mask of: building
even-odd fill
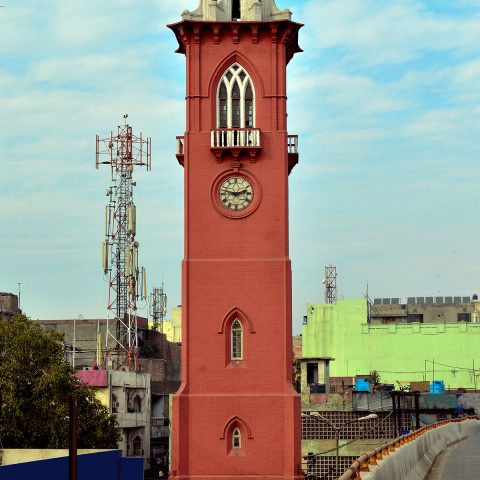
[[[302,337],[303,336],[299,335],[298,336],[294,336],[292,337],[293,349],[293,358],[296,360],[300,360],[302,357]]]
[[[126,456],[139,457],[145,457],[145,468],[150,468],[150,443],[151,431],[150,431],[152,412],[151,379],[149,374],[115,370],[79,370],[76,375],[82,382],[95,388],[97,393],[97,398],[115,414],[122,437],[118,448],[125,452]]]
[[[379,323],[383,324],[390,323],[431,323],[480,322],[480,303],[476,294],[471,297],[467,296],[446,296],[408,297],[405,303],[401,298],[375,298],[372,305],[370,305],[369,316],[370,323],[374,324]]]
[[[107,332],[114,332],[115,325],[113,320],[105,318],[87,319],[81,316],[76,319],[46,320],[37,320],[42,327],[56,331],[64,335],[64,342],[66,346],[67,358],[74,368],[80,369],[87,368],[93,368],[94,364],[100,367],[101,365],[110,366],[108,352],[114,350],[116,343],[114,337]],[[138,316],[138,326],[139,346],[143,345],[148,334],[147,319]]]
[[[64,334],[67,360],[78,370],[79,377],[86,383],[96,388],[99,399],[116,415],[123,438],[120,448],[128,455],[138,455],[141,450],[146,460],[145,467],[167,473],[170,429],[170,420],[169,407],[170,397],[179,389],[181,370],[181,348],[177,343],[169,342],[166,335],[147,329],[147,320],[140,317],[138,325],[140,352],[138,361],[139,373],[111,370],[107,352],[115,346],[115,341],[107,332],[108,328],[114,326],[106,319],[39,320],[40,325]],[[132,412],[132,403],[136,410]]]
[[[21,312],[19,307],[18,296],[12,293],[0,292],[0,320],[5,319],[10,319],[16,314]]]
[[[303,479],[300,457],[300,399],[292,386],[291,299],[291,270],[288,245],[288,174],[298,161],[297,137],[287,133],[286,88],[286,66],[299,49],[298,34],[301,25],[291,21],[291,11],[278,9],[273,0],[203,0],[194,12],[185,11],[180,22],[170,25],[178,41],[178,52],[186,55],[187,66],[186,93],[187,122],[185,135],[177,138],[177,159],[185,170],[185,251],[182,280],[182,385],[173,399],[172,464],[171,478],[184,480],[196,478],[249,479],[272,478]]]
[[[307,364],[309,358],[334,358],[329,364],[330,376],[349,378],[368,375],[372,371],[377,371],[383,383],[406,387],[412,382],[439,380],[443,380],[447,389],[466,388],[476,389],[480,372],[480,359],[478,355],[480,348],[480,323],[458,321],[458,314],[463,313],[463,308],[476,309],[477,303],[472,306],[466,303],[455,306],[455,314],[450,314],[451,322],[404,323],[408,317],[408,313],[397,322],[391,323],[391,309],[387,314],[379,308],[375,322],[368,323],[368,306],[366,300],[340,300],[335,304],[312,304],[307,306],[307,312],[302,329],[303,355]],[[438,312],[444,312],[444,316],[439,318],[447,318],[447,314],[453,307],[449,305],[445,307],[423,307],[425,318],[433,318],[432,309]],[[414,306],[410,305],[406,311],[413,311]],[[470,319],[477,318],[473,310]],[[380,316],[381,311],[386,317]],[[307,372],[308,366],[303,369]]]
[[[162,326],[163,332],[167,337],[168,341],[176,343],[182,343],[182,331],[181,327],[182,321],[182,310],[181,305],[176,306],[178,307],[173,307],[171,313],[171,320],[164,321]]]

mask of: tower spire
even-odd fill
[[[185,10],[182,14],[182,20],[209,21],[261,21],[284,20],[290,20],[292,14],[289,9],[280,10],[276,5],[274,0],[201,0],[199,7],[193,11]]]

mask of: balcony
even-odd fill
[[[260,130],[256,128],[223,128],[221,129],[216,129],[211,131],[211,149],[214,153],[218,162],[222,162],[222,155],[226,150],[230,151],[234,159],[237,160],[239,155],[242,150],[248,153],[252,162],[256,162],[256,157],[260,149]]]
[[[290,173],[293,168],[298,162],[298,135],[288,135],[287,140],[288,162],[288,173]]]
[[[260,147],[260,130],[252,128],[233,128],[231,129],[216,129],[211,132],[211,148],[232,148],[255,147]]]
[[[182,136],[176,136],[176,156],[177,160],[181,166],[184,166],[184,137]]]
[[[261,149],[260,136],[260,129],[254,128],[247,128],[229,129],[216,129],[211,131],[211,148],[218,162],[222,162],[222,156],[225,151],[230,151],[233,157],[234,161],[237,161],[239,155],[242,150],[247,152],[250,157],[250,161],[255,162],[257,156]],[[298,161],[299,156],[298,151],[298,135],[287,135],[288,169],[289,174]],[[184,136],[176,136],[176,157],[180,165],[184,166]]]

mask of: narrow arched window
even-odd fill
[[[241,115],[240,108],[240,99],[241,101],[240,88],[238,82],[233,83],[232,96],[232,128],[241,128],[240,119]]]
[[[240,449],[241,447],[241,433],[239,428],[235,428],[232,433],[232,448],[235,449]]]
[[[220,85],[219,94],[219,128],[227,128],[227,104],[228,98],[227,93],[227,89],[223,81]]]
[[[221,78],[218,86],[217,97],[217,128],[253,128],[255,125],[255,101],[254,86],[249,75],[239,64],[235,63],[229,67]]]
[[[245,96],[245,127],[253,127],[253,91],[250,83],[248,83],[247,86]]]
[[[240,0],[232,0],[232,20],[240,20],[241,18],[241,13]]]
[[[243,359],[243,328],[241,322],[237,319],[235,319],[232,324],[231,329],[231,360],[238,361]]]

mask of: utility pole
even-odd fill
[[[69,399],[69,480],[77,480],[77,446],[78,424],[78,407],[77,398],[74,394],[70,394]]]

